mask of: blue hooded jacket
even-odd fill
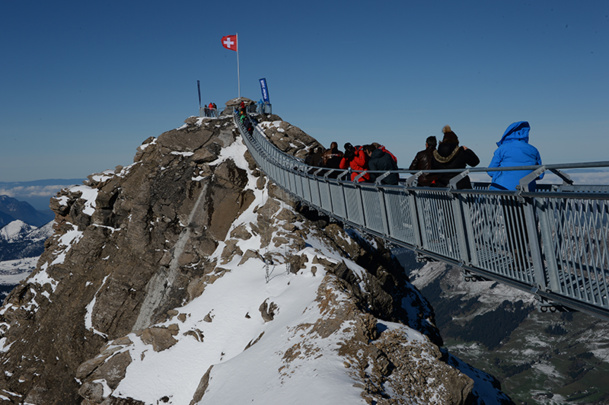
[[[500,141],[497,143],[498,147],[488,167],[490,168],[497,167],[520,166],[541,165],[541,158],[538,150],[533,146],[528,143],[530,127],[529,123],[525,121],[520,121],[512,124],[507,128]],[[490,189],[499,190],[515,190],[521,178],[531,173],[531,170],[519,170],[517,171],[501,171],[487,172],[492,178],[492,183]],[[535,180],[529,184],[529,191],[535,191]],[[543,178],[543,174],[538,177]]]

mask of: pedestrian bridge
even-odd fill
[[[416,179],[420,173],[400,169],[401,184],[394,186],[366,183],[351,182],[349,171],[338,170],[332,173],[323,168],[312,168],[296,158],[277,149],[257,127],[250,135],[236,118],[236,124],[250,152],[263,172],[279,186],[300,202],[348,226],[384,239],[391,244],[413,250],[421,257],[445,262],[462,268],[467,280],[485,279],[494,280],[534,294],[539,300],[542,311],[561,309],[578,310],[609,320],[609,186],[577,185],[564,173],[564,169],[609,167],[609,161],[583,164],[532,166],[534,172],[520,181],[523,186],[543,172],[555,173],[558,184],[538,184],[537,192],[513,191],[490,191],[487,183],[474,183],[474,190],[457,190],[454,184],[469,173],[486,172],[488,168],[459,170],[448,188],[416,187]]]

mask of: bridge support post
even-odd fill
[[[449,187],[451,192],[452,202],[453,218],[456,234],[459,251],[459,258],[462,263],[469,263],[471,262],[468,249],[467,240],[467,236],[464,224],[466,220],[464,213],[464,209],[463,194],[459,194],[454,192],[457,188],[457,182],[469,174],[469,170],[465,170],[450,180]]]
[[[548,288],[553,291],[560,291],[560,285],[558,279],[558,275],[559,271],[557,263],[558,263],[554,247],[554,242],[558,235],[552,235],[550,217],[552,214],[548,202],[543,200],[535,199],[534,204],[536,215],[539,221],[540,233],[541,239],[540,248],[542,245],[545,256],[545,260],[542,263],[540,275],[536,269],[536,277],[542,277],[545,281],[546,277],[543,276],[544,263],[547,267],[545,268],[548,284]],[[537,263],[534,264],[537,269]]]
[[[383,231],[385,236],[389,236],[390,234],[390,229],[387,212],[386,206],[386,202],[385,193],[383,189],[378,187],[379,201],[381,209],[381,218],[383,226]]]
[[[423,216],[424,209],[419,202],[418,196],[415,191],[409,190],[408,197],[410,202],[409,207],[411,211],[411,215],[413,223],[412,225],[415,230],[415,234],[416,246],[420,248],[426,248],[429,244],[427,238],[427,234],[425,230],[425,222]]]
[[[467,236],[464,224],[466,220],[464,213],[463,195],[452,193],[453,200],[452,201],[453,217],[456,234],[459,259],[463,263],[470,263],[467,241]]]
[[[528,239],[529,241],[533,266],[534,284],[540,286],[543,290],[547,290],[547,281],[544,275],[544,271],[543,260],[541,254],[540,234],[535,217],[535,199],[527,196],[524,200],[523,208],[525,212],[526,231],[529,235]]]

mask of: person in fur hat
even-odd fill
[[[474,167],[478,165],[480,161],[477,155],[470,149],[464,146],[459,146],[459,139],[448,124],[442,130],[444,136],[442,141],[438,146],[437,150],[433,151],[432,169],[463,169],[469,166]],[[457,172],[450,172],[446,173],[439,173],[434,186],[439,187],[448,187],[449,181],[459,173]],[[457,189],[468,189],[472,188],[470,180],[468,176],[457,182]]]

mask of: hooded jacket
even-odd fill
[[[374,171],[384,171],[397,170],[397,165],[390,154],[380,149],[375,149],[371,154],[368,163],[369,170]],[[382,180],[381,179],[381,184],[386,184],[397,185],[399,181],[399,175],[396,173],[392,173]],[[381,176],[384,173],[370,173],[370,181],[375,181],[377,177]]]
[[[488,167],[491,168],[498,167],[542,165],[539,152],[536,148],[528,143],[530,127],[529,123],[525,121],[520,121],[512,124],[507,128],[499,142],[496,142],[498,146]],[[490,189],[499,190],[515,190],[521,178],[532,172],[532,170],[519,170],[517,171],[497,171],[487,173],[492,177],[492,181]],[[529,184],[529,191],[535,191],[536,182],[534,181]],[[543,174],[538,177],[543,178]]]

